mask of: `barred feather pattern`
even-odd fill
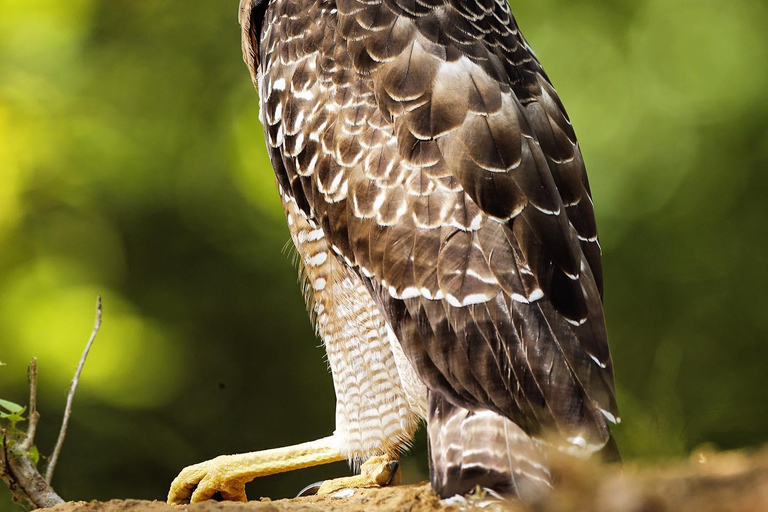
[[[487,410],[472,411],[454,406],[438,394],[430,395],[428,431],[430,441],[432,478],[436,488],[443,489],[443,493],[449,496],[463,493],[478,486],[489,488],[504,496],[514,496],[533,503],[551,490],[551,475],[546,463],[546,453],[538,443],[518,426],[507,418]]]
[[[284,207],[292,240],[298,251],[306,299],[318,334],[322,339],[333,378],[336,400],[336,427],[335,434],[342,452],[354,466],[358,466],[373,455],[398,456],[400,450],[408,446],[421,418],[426,414],[426,389],[406,360],[402,350],[361,280],[348,266],[340,263],[332,256],[322,230],[304,216],[289,197],[282,193]]]
[[[546,465],[529,438],[551,439],[560,449],[579,455],[614,449],[608,423],[617,422],[612,366],[603,316],[601,259],[589,185],[577,139],[559,98],[503,0],[241,0],[244,57],[259,93],[266,141],[284,202],[312,227],[322,233],[327,262],[352,284],[336,288],[326,308],[340,308],[342,295],[364,308],[379,333],[383,324],[393,347],[401,347],[410,369],[387,374],[404,390],[402,373],[413,370],[430,394],[429,427],[433,484],[440,494],[469,491],[472,481],[520,494],[513,483],[525,471],[528,481],[547,480],[538,467]],[[487,460],[474,453],[471,472],[462,471],[466,458],[449,447],[453,435],[478,436],[485,424],[484,438],[506,441],[487,445]],[[360,337],[339,321],[321,332],[324,341]],[[345,359],[345,349],[327,351],[339,394],[336,362]],[[358,422],[359,410],[337,414],[337,421]],[[530,457],[528,466],[515,463],[515,452]],[[348,365],[368,379],[367,370],[353,362]],[[300,255],[309,254],[294,236]],[[493,461],[508,460],[506,469]]]

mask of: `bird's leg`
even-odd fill
[[[332,436],[314,441],[281,448],[231,455],[223,455],[207,461],[184,468],[172,483],[167,500],[169,504],[181,505],[203,501],[211,498],[218,492],[225,500],[238,501],[246,501],[245,484],[258,477],[346,460],[338,448],[337,439]],[[388,456],[375,456],[361,465],[361,474],[325,481],[320,486],[317,494],[328,494],[344,488],[382,486],[399,483],[400,477],[399,465],[396,459]]]
[[[246,501],[245,484],[258,477],[345,460],[338,448],[336,439],[332,436],[314,441],[286,447],[233,455],[223,455],[201,463],[186,467],[173,481],[168,496],[168,503],[178,505],[199,502],[209,499],[218,492],[225,500]]]

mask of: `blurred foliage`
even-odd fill
[[[104,324],[85,369],[54,486],[66,499],[163,498],[172,478],[184,466],[216,455],[278,446],[325,436],[333,430],[333,390],[320,347],[307,320],[293,266],[282,250],[288,237],[257,117],[258,100],[240,56],[237,1],[0,0],[0,361],[0,397],[22,404],[27,402],[26,365],[33,355],[39,357],[41,426],[37,442],[44,454],[52,449],[69,382],[92,325],[96,294],[104,295]],[[678,457],[704,441],[726,448],[753,446],[767,440],[768,414],[765,397],[768,326],[768,64],[768,11],[763,1],[620,0],[513,0],[513,10],[574,119],[589,170],[604,251],[607,314],[623,420],[616,433],[625,458]],[[252,495],[290,496],[308,482],[346,472],[342,464],[259,480],[248,490]],[[413,457],[406,460],[406,480],[426,477],[426,456],[422,434]],[[0,510],[14,510],[5,493],[0,495]]]

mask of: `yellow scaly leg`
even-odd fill
[[[224,499],[234,501],[246,501],[245,484],[258,477],[341,461],[347,459],[338,450],[335,439],[331,436],[314,441],[287,447],[233,455],[223,455],[207,461],[186,467],[173,481],[168,496],[168,504],[181,505],[203,501],[212,498],[218,491]],[[320,487],[319,493],[327,494],[346,487],[380,486],[399,482],[399,471],[390,457],[373,457],[361,466],[361,475],[326,481]]]

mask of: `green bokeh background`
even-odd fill
[[[278,446],[317,438],[332,433],[334,398],[322,351],[307,319],[292,263],[283,248],[288,239],[258,121],[258,100],[240,56],[237,1],[0,0],[0,362],[0,398],[27,403],[26,364],[33,355],[39,357],[41,426],[37,441],[43,453],[51,452],[70,379],[92,325],[96,294],[104,298],[104,325],[83,374],[54,485],[65,499],[164,498],[169,482],[183,466],[218,455]],[[723,449],[756,446],[768,440],[767,372],[768,303],[768,9],[763,1],[671,0],[513,0],[513,11],[563,98],[579,134],[592,185],[604,253],[607,316],[623,422],[615,431],[626,460],[682,457],[699,444],[710,441]],[[249,486],[250,497],[291,495],[308,482],[346,472],[343,463],[331,467],[266,478]],[[412,457],[404,461],[407,481],[427,476],[423,434]],[[15,510],[6,491],[0,489],[0,510]]]

